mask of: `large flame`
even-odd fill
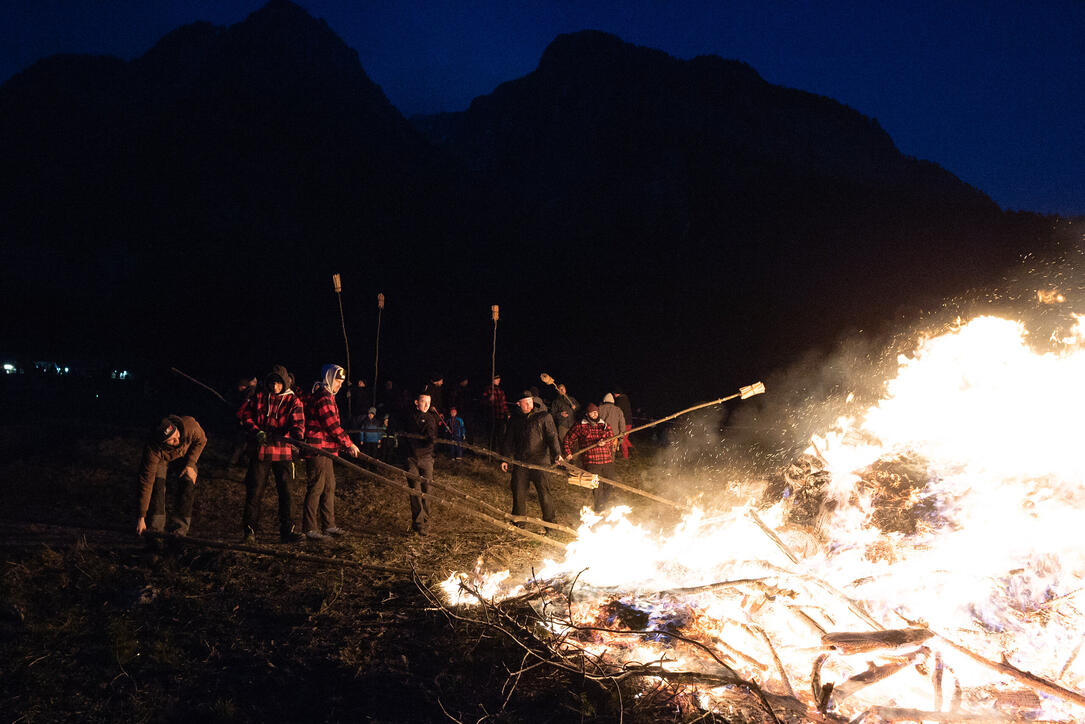
[[[982,316],[940,335],[922,338],[912,353],[902,357],[884,398],[815,437],[808,453],[823,463],[831,478],[815,532],[784,527],[785,502],[756,516],[749,506],[709,513],[697,509],[665,535],[631,522],[628,508],[615,508],[603,517],[585,512],[577,539],[568,545],[563,561],[546,561],[538,579],[576,578],[578,585],[603,594],[587,597],[573,613],[576,621],[598,622],[606,616],[599,603],[607,600],[648,612],[648,622],[677,618],[701,640],[718,643],[721,654],[743,675],[785,687],[773,657],[778,654],[796,689],[809,678],[811,653],[819,649],[822,630],[901,628],[915,621],[993,661],[1001,658],[1070,689],[1085,690],[1085,663],[1077,663],[1085,622],[1074,600],[1085,587],[1085,423],[1085,356],[1081,320],[1047,352],[1033,350],[1022,322]],[[877,525],[884,494],[868,482],[872,465],[902,459],[919,468],[924,479],[904,488],[896,507],[917,511],[915,525],[896,532]],[[966,694],[966,704],[995,706],[1002,690],[1023,688],[947,646],[937,650]],[[931,708],[929,678],[914,672],[888,678],[855,696],[854,712],[877,703]],[[771,595],[756,603],[721,584],[755,579],[758,585],[789,589],[788,604]],[[1085,711],[1041,694],[1032,705],[1046,715],[1081,718]],[[873,655],[861,661],[832,660],[822,674],[840,681],[862,670]],[[654,660],[663,644],[643,641],[623,651],[624,660]],[[487,597],[499,598],[515,592],[493,576],[475,578]],[[445,583],[452,601],[465,603],[458,573]],[[596,649],[615,644],[603,639],[590,642]],[[933,656],[928,648],[909,655]]]

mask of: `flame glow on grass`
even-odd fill
[[[883,627],[898,628],[915,619],[994,660],[1008,655],[1014,664],[1070,688],[1085,689],[1085,663],[1076,663],[1085,621],[1073,598],[1085,585],[1085,353],[1081,321],[1047,353],[1032,350],[1022,323],[994,317],[980,317],[940,335],[922,339],[910,355],[902,356],[883,400],[817,436],[809,452],[823,458],[831,475],[828,504],[820,515],[818,545],[795,565],[747,518],[745,507],[710,515],[697,509],[666,535],[649,531],[629,520],[629,508],[613,508],[604,518],[587,512],[562,561],[547,561],[537,575],[539,579],[573,578],[597,595],[576,607],[575,621],[599,621],[605,617],[596,604],[605,599],[648,612],[648,625],[678,627],[696,639],[711,642],[746,676],[774,680],[772,657],[757,632],[774,641],[786,670],[809,677],[811,652],[820,646],[819,630],[870,630],[851,602],[858,601]],[[908,532],[886,532],[877,525],[877,508],[888,503],[866,479],[876,462],[918,460],[925,476],[897,505],[908,508],[922,503],[923,518]],[[912,669],[863,690],[856,702],[929,702],[929,681]],[[991,687],[1021,688],[949,650],[938,652],[977,707],[992,703],[982,694]],[[711,584],[748,579],[792,589],[785,606],[781,597],[726,594]],[[839,658],[826,662],[822,675],[841,682],[867,665]],[[615,659],[659,656],[666,643],[637,642]],[[491,576],[473,581],[494,598],[513,594]],[[1036,703],[1049,716],[1074,716],[1056,699]],[[770,527],[782,528],[785,505],[761,513]],[[445,583],[451,601],[464,602],[456,576]],[[620,647],[616,640],[592,640],[593,652]]]

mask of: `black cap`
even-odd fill
[[[165,443],[177,430],[176,426],[169,418],[165,418],[157,425],[155,432],[155,439],[159,442]]]

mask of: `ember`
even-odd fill
[[[760,489],[748,482],[751,504],[728,511],[694,511],[668,534],[651,532],[631,520],[629,508],[616,508],[603,517],[588,512],[561,562],[548,561],[527,586],[514,592],[484,573],[451,576],[444,586],[451,600],[522,622],[520,631],[546,632],[537,641],[562,665],[611,682],[644,680],[666,685],[689,709],[733,715],[739,698],[748,718],[835,721],[858,716],[865,721],[1052,719],[1079,721],[1085,713],[1085,665],[1078,662],[1083,621],[1073,596],[1085,587],[1085,560],[1078,543],[1085,512],[1084,471],[1079,452],[1080,425],[1070,416],[1085,408],[1085,352],[1075,341],[1052,353],[1029,349],[1023,324],[982,316],[939,336],[922,339],[912,355],[901,358],[884,400],[817,437],[805,455]]]

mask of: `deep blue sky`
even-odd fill
[[[533,70],[545,46],[559,33],[591,28],[610,31],[635,44],[662,49],[682,59],[708,53],[746,61],[770,82],[830,96],[878,119],[904,153],[936,162],[993,197],[1002,207],[1046,212],[1085,214],[1085,0],[945,0],[888,2],[812,0],[688,1],[639,0],[526,2],[521,0],[470,0],[419,2],[392,0],[299,0],[300,5],[327,22],[359,55],[366,72],[405,115],[466,108],[472,98]],[[207,20],[220,25],[236,24],[265,3],[261,0],[0,0],[0,82],[42,57],[59,52],[100,53],[131,59],[143,54],[166,32],[191,21]]]

